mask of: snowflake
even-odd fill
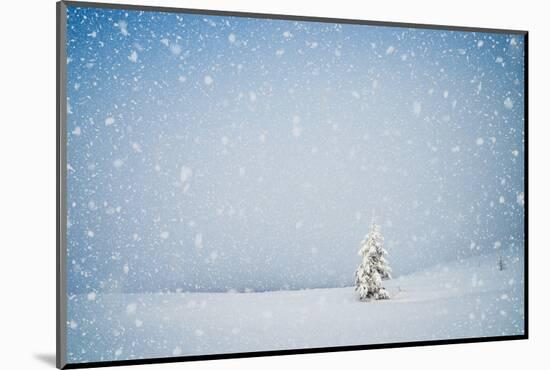
[[[131,62],[136,63],[138,59],[138,55],[136,51],[134,51],[136,50],[132,51],[130,55],[129,54],[128,58]]]
[[[503,103],[505,108],[510,109],[514,108],[513,107],[513,103],[512,101],[508,96],[504,101]]]
[[[206,85],[210,85],[214,82],[213,78],[209,75],[206,75],[204,78],[204,82]]]

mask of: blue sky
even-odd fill
[[[69,7],[67,24],[68,122],[68,293],[97,292],[270,290],[352,285],[354,271],[360,260],[357,252],[374,212],[381,226],[395,276],[449,260],[501,250],[507,256],[523,250],[524,114],[524,48],[522,36],[512,35],[149,12]]]

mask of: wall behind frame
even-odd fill
[[[0,32],[2,51],[1,65],[2,113],[2,132],[0,136],[0,156],[2,175],[0,196],[2,228],[0,234],[0,287],[3,297],[0,308],[4,326],[1,335],[4,346],[2,365],[13,368],[53,368],[55,348],[55,47],[55,0],[28,0],[3,4]],[[424,0],[413,1],[363,2],[344,0],[336,2],[273,0],[261,2],[246,0],[215,1],[163,0],[135,0],[136,4],[347,18],[529,30],[530,99],[530,185],[529,189],[530,259],[530,340],[505,342],[278,357],[244,359],[149,366],[148,369],[193,369],[204,370],[304,368],[328,369],[361,366],[396,368],[419,365],[426,369],[456,369],[488,367],[502,369],[511,369],[543,362],[543,350],[550,337],[549,319],[545,312],[550,311],[550,297],[545,293],[546,263],[549,259],[548,238],[545,234],[545,210],[550,208],[548,191],[550,179],[545,163],[550,156],[547,143],[550,132],[545,108],[550,80],[546,65],[550,55],[547,45],[550,33],[542,3],[533,1],[516,2],[467,0],[446,3]]]

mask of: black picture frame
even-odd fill
[[[57,43],[56,80],[56,293],[56,366],[60,369],[88,368],[211,360],[224,359],[335,352],[408,347],[518,340],[529,339],[529,315],[528,284],[529,274],[528,251],[529,229],[528,225],[529,201],[528,166],[529,146],[528,123],[528,96],[529,92],[528,83],[529,32],[524,30],[500,29],[376,21],[276,14],[272,14],[166,7],[123,4],[117,4],[71,1],[61,1],[56,3],[56,39]],[[525,241],[524,252],[524,334],[471,338],[459,338],[453,339],[359,345],[234,353],[186,356],[79,363],[67,363],[65,358],[66,338],[66,316],[67,299],[66,294],[67,242],[66,238],[67,226],[66,218],[67,212],[66,199],[67,195],[66,136],[67,93],[66,88],[67,79],[66,72],[66,7],[78,7],[193,14],[302,21],[408,28],[435,30],[514,34],[524,39],[524,90],[525,94],[524,107],[524,207],[525,211],[524,228]]]

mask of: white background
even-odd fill
[[[55,53],[55,0],[2,1],[0,28],[0,88],[3,96],[0,111],[0,264],[0,349],[0,367],[8,369],[30,369],[53,368],[55,355]],[[260,2],[252,0],[201,1],[181,0],[127,0],[136,4],[271,13],[498,28],[525,29],[529,31],[530,111],[529,129],[530,183],[529,190],[530,340],[522,341],[453,345],[293,356],[287,356],[155,365],[142,368],[157,369],[281,369],[317,368],[322,369],[359,367],[382,368],[464,369],[485,367],[499,369],[538,368],[549,365],[543,350],[550,348],[549,319],[550,313],[547,266],[550,260],[547,217],[550,188],[548,137],[550,132],[548,123],[550,53],[549,24],[545,1],[482,1],[478,0],[430,1],[426,0],[378,1],[373,2],[346,0],[331,1],[273,0]]]

